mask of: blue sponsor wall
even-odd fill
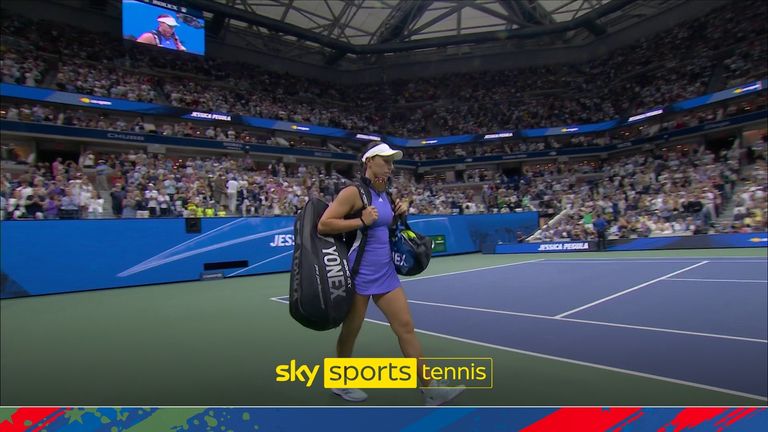
[[[2,297],[14,297],[20,295],[34,295],[171,282],[200,279],[205,263],[247,260],[247,267],[223,270],[225,275],[254,274],[289,270],[292,247],[270,245],[278,235],[293,234],[293,217],[275,217],[271,218],[221,218],[201,219],[201,234],[187,234],[185,219],[137,219],[24,221],[0,223],[2,271],[10,280],[2,292]]]
[[[0,265],[2,269],[0,297],[5,298],[195,280],[202,278],[207,264],[241,261],[236,267],[213,270],[227,277],[289,271],[292,257],[294,217],[269,217],[265,218],[201,218],[200,233],[188,233],[185,219],[136,219],[13,221],[0,222]],[[520,230],[529,234],[538,228],[538,212],[527,212],[497,215],[411,216],[409,222],[415,231],[428,235],[445,235],[447,251],[438,255],[474,252],[500,241],[512,241],[509,236]]]
[[[493,250],[496,244],[500,242],[513,242],[516,238],[516,233],[520,231],[528,236],[538,230],[538,212],[524,212],[505,214],[438,216],[409,216],[408,222],[413,230],[428,236],[445,235],[446,241],[447,253],[451,254]]]
[[[768,233],[754,233],[715,234],[690,236],[673,236],[607,240],[607,251],[661,250],[713,248],[751,248],[768,246]],[[495,253],[500,254],[554,252],[584,252],[597,250],[597,243],[593,241],[585,242],[552,242],[511,244],[503,243],[495,245]]]
[[[706,235],[684,236],[656,237],[632,239],[622,239],[612,240],[608,242],[608,251],[616,251],[647,250],[656,249],[680,249],[703,248],[743,248],[764,247],[768,246],[768,234],[764,232],[757,233],[714,234]]]

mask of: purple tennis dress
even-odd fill
[[[364,295],[382,294],[392,291],[401,285],[399,278],[395,270],[389,240],[389,232],[388,227],[393,219],[393,211],[386,192],[378,193],[374,188],[370,188],[372,205],[378,210],[378,218],[368,230],[368,235],[358,273],[354,280],[357,293]],[[354,262],[359,249],[355,244],[351,250],[349,256],[350,267]]]

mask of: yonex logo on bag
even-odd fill
[[[406,255],[395,252],[393,252],[393,260],[395,265],[400,266],[407,266]]]
[[[323,254],[323,260],[326,266],[326,274],[328,281],[328,285],[331,292],[331,301],[337,296],[346,296],[344,282],[345,281],[344,274],[342,270],[342,261],[338,254],[336,246],[330,247],[332,248],[322,250]]]

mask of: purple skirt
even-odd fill
[[[379,194],[372,189],[372,203],[378,210],[379,218],[368,230],[367,240],[358,272],[354,280],[357,293],[363,295],[370,295],[387,293],[401,286],[400,281],[393,262],[389,239],[389,233],[388,226],[391,222],[393,217],[392,209],[386,194]],[[353,265],[359,249],[353,247],[349,255],[349,265]]]

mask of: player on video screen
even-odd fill
[[[181,51],[186,51],[186,49],[181,43],[175,32],[175,28],[180,24],[171,16],[163,14],[157,17],[158,25],[157,29],[142,34],[137,40],[137,42],[160,46]]]

